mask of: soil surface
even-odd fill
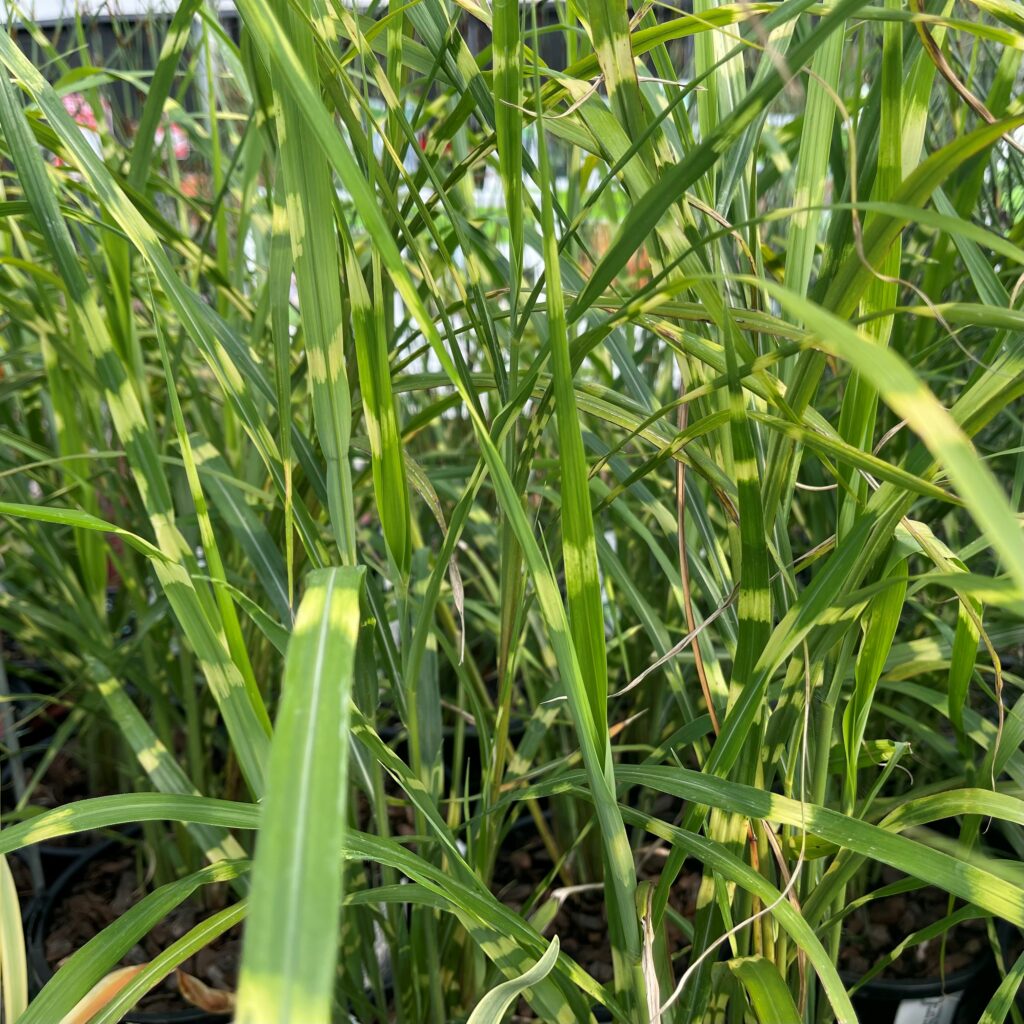
[[[495,869],[492,889],[502,902],[518,912],[535,910],[551,897],[561,898],[561,904],[552,922],[544,931],[545,936],[559,935],[561,949],[602,985],[611,982],[613,975],[604,893],[602,887],[576,886],[566,887],[558,876],[549,882],[553,862],[542,840],[530,823],[512,829],[504,845]],[[673,888],[669,903],[682,917],[690,920],[694,917],[701,878],[700,865],[687,863]],[[682,930],[667,917],[669,949],[678,970],[685,967],[688,941]],[[655,853],[639,859],[638,876],[642,879],[657,879],[665,858]],[[520,1000],[514,1020],[536,1020],[525,1000]],[[537,890],[548,881],[541,896]]]
[[[55,906],[44,950],[47,963],[54,972],[64,960],[90,939],[116,920],[144,895],[146,887],[140,883],[135,857],[115,850],[90,862],[82,876]],[[234,991],[241,952],[241,927],[236,927],[183,963],[182,969],[214,988]],[[175,909],[122,959],[121,966],[146,963],[198,924],[218,907],[187,903]],[[139,1013],[167,1013],[193,1008],[180,996],[173,974],[143,998],[136,1008]]]
[[[50,809],[62,806],[88,797],[107,794],[90,792],[87,775],[79,756],[77,741],[72,740],[56,754],[44,774],[30,794],[29,803],[33,807]],[[39,751],[25,756],[26,776],[31,776],[43,754]]]
[[[109,795],[111,791],[107,786],[92,791],[81,753],[78,740],[73,738],[55,755],[41,778],[32,788],[27,805],[35,811],[56,808],[93,796]],[[63,849],[69,859],[80,850],[103,840],[103,836],[95,832],[81,832],[49,839],[37,848],[44,857]],[[0,780],[0,805],[9,810],[16,805],[16,796],[11,774],[8,770]],[[31,779],[47,749],[45,745],[26,751],[23,762],[27,782]],[[56,877],[51,870],[47,870],[48,877]]]
[[[85,849],[103,838],[96,832],[83,832],[53,838],[29,848],[15,852],[8,860],[22,911],[37,893],[29,861],[34,855],[43,883],[54,880]],[[72,739],[54,757],[43,776],[33,788],[27,804],[34,810],[60,807],[95,794],[90,792],[87,775],[78,756],[77,740]],[[17,803],[11,772],[6,770],[0,776],[0,806],[9,812]],[[25,781],[29,781],[47,748],[43,744],[24,752]]]
[[[949,912],[949,895],[942,890],[929,886],[917,890],[873,901],[851,913],[846,919],[839,956],[839,968],[850,975],[862,975],[891,952],[893,948],[913,933],[947,916]],[[908,948],[878,975],[879,980],[932,980],[947,976],[970,966],[983,956],[989,945],[984,920],[959,923],[941,936]],[[899,875],[885,880],[894,882]]]
[[[148,886],[140,883],[136,858],[127,847],[95,858],[52,910],[49,934],[45,937],[44,956],[51,970],[55,971],[65,959],[119,917],[148,891]],[[60,807],[96,793],[90,792],[88,775],[83,766],[78,739],[73,737],[56,755],[30,796],[30,804],[37,808]],[[213,988],[234,990],[240,953],[241,927],[230,931],[182,965],[183,969]],[[121,961],[120,966],[146,963],[191,929],[220,905],[201,906],[198,902],[177,908]],[[50,840],[39,849],[45,877],[52,883],[83,849],[103,840],[98,832],[86,832]],[[136,1009],[141,1013],[156,1014],[195,1010],[181,997],[173,974],[142,1000]],[[33,896],[32,878],[24,856],[17,855],[8,858],[23,911]],[[46,748],[45,744],[25,752],[26,775],[30,775]],[[8,779],[3,798],[13,797]],[[204,887],[204,894],[216,893],[215,887]],[[60,847],[68,848],[58,857]]]

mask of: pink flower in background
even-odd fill
[[[98,128],[98,121],[95,113],[91,105],[82,93],[72,92],[64,95],[61,100],[65,110],[80,128],[97,155],[101,155],[101,143]],[[111,114],[109,105],[106,100],[101,100],[103,114],[107,125],[111,123]],[[55,156],[52,161],[55,166],[64,166],[64,161],[60,158]]]
[[[172,122],[170,126],[170,135],[172,150],[175,159],[181,161],[187,159],[191,151],[189,138],[185,131],[176,123]],[[155,142],[158,146],[163,143],[165,135],[164,128],[160,125],[155,132]]]
[[[67,93],[62,98],[63,105],[66,111],[78,125],[92,132],[98,132],[98,123],[92,108],[82,93]]]

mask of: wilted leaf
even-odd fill
[[[77,1005],[61,1020],[60,1024],[87,1024],[101,1010],[147,965],[141,964],[120,968],[111,972],[99,981]]]
[[[179,990],[187,1002],[207,1012],[227,1014],[234,1011],[236,998],[234,992],[215,988],[209,986],[199,979],[180,969],[175,972]]]

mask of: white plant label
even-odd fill
[[[895,1017],[894,1024],[953,1024],[957,1008],[962,996],[962,992],[948,995],[916,1000],[905,1000],[901,1002]]]

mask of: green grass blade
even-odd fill
[[[290,238],[309,368],[309,376],[317,434],[327,465],[328,504],[336,541],[344,565],[355,562],[355,525],[348,454],[351,424],[350,398],[343,346],[343,317],[339,282],[341,270],[333,217],[333,181],[329,164],[319,147],[310,149],[304,138],[303,118],[292,90],[283,89],[279,78],[287,71],[272,65],[271,74],[277,106],[276,123]],[[274,5],[284,35],[317,88],[317,67],[312,30],[301,15],[283,2]]]
[[[0,989],[6,1018],[12,1021],[18,1020],[28,1003],[28,982],[25,945],[21,909],[13,877],[5,857],[0,854]]]
[[[0,514],[13,517],[106,533],[116,536],[154,562],[165,562],[170,560],[168,556],[150,542],[134,533],[117,526],[89,513],[76,510],[7,502],[0,502]]]
[[[823,212],[821,208],[828,179],[827,166],[834,121],[838,112],[835,99],[843,57],[843,36],[836,31],[812,58],[811,68],[813,73],[807,81],[793,201],[795,209],[788,226],[784,280],[788,288],[798,294],[806,295],[813,268],[819,227]]]
[[[470,1016],[467,1024],[499,1024],[509,1008],[520,995],[548,976],[557,961],[559,949],[559,941],[557,935],[552,940],[547,950],[537,963],[518,978],[509,980],[496,987],[481,999]]]
[[[609,0],[588,0],[586,6],[596,57],[604,77],[610,104],[621,125],[638,134],[643,131],[647,120],[640,92],[632,50],[628,10],[626,6]]]
[[[275,395],[280,423],[279,428],[285,527],[285,554],[289,619],[293,617],[295,573],[294,530],[295,500],[293,489],[293,468],[292,435],[293,419],[291,365],[291,310],[290,297],[292,274],[291,248],[283,176],[278,167],[272,201],[269,265],[267,285],[273,350]]]
[[[345,243],[345,265],[363,409],[370,443],[372,474],[378,513],[390,553],[402,577],[409,573],[411,555],[411,534],[409,489],[406,477],[402,443],[395,400],[393,395],[383,312],[380,304],[374,305],[351,244]],[[373,258],[374,291],[380,297],[382,289],[378,260]]]
[[[764,906],[773,906],[772,913],[779,925],[806,954],[810,965],[816,972],[837,1020],[845,1024],[855,1024],[857,1018],[832,958],[826,951],[810,925],[767,879],[722,845],[703,836],[669,824],[638,811],[628,809],[623,812],[628,821],[642,826],[651,833],[671,843],[673,848],[697,859],[716,875],[758,896]]]
[[[730,687],[730,706],[746,687],[752,683],[755,665],[771,632],[772,620],[772,599],[769,587],[769,557],[765,537],[765,528],[760,481],[761,473],[739,377],[734,328],[728,325],[725,345],[729,378],[729,424],[740,521],[739,596],[738,601],[739,631]]]
[[[517,0],[495,0],[493,12],[493,81],[496,139],[500,171],[506,198],[510,241],[510,265],[509,298],[512,322],[515,322],[523,263],[524,236],[523,215],[523,118],[522,109],[521,6]]]
[[[958,606],[957,620],[950,658],[947,684],[949,719],[959,733],[963,732],[964,709],[967,699],[969,685],[975,670],[980,633],[979,627],[982,609],[981,602],[967,596],[961,596]]]
[[[160,123],[168,96],[173,85],[181,58],[191,36],[194,18],[201,5],[201,0],[183,0],[175,12],[163,41],[157,66],[150,83],[145,105],[133,141],[128,181],[136,189],[143,188],[153,157],[153,142]]]
[[[789,988],[772,962],[759,955],[728,960],[725,966],[745,988],[758,1021],[762,1024],[798,1024],[802,1019],[794,1003]]]
[[[5,855],[35,843],[92,830],[145,821],[178,821],[233,829],[256,829],[260,827],[261,809],[259,805],[203,797],[196,794],[178,794],[157,792],[87,798],[62,807],[43,811],[29,819],[0,830],[0,855]]]
[[[270,532],[260,517],[246,501],[239,487],[233,484],[230,468],[223,457],[212,444],[198,436],[192,436],[191,444],[200,479],[229,533],[244,551],[253,567],[273,608],[281,619],[290,622],[291,616],[286,565]]]
[[[950,855],[884,829],[825,807],[805,803],[685,769],[652,767],[634,768],[620,767],[619,779],[755,818],[762,818],[798,828],[842,847],[870,849],[873,858],[938,886],[950,893],[1024,926],[1024,890],[987,870],[965,863]],[[1021,817],[1019,807],[1012,811],[1014,818]]]
[[[920,163],[902,182],[891,197],[893,203],[910,207],[924,205],[935,190],[964,163],[995,144],[1005,133],[1011,133],[1024,124],[1024,116],[1000,119],[994,124],[985,124],[949,143]],[[861,253],[852,249],[842,254],[838,267],[830,274],[822,305],[841,316],[850,316],[870,283],[876,280],[876,268],[907,223],[903,218],[879,216],[865,230]]]
[[[592,306],[652,230],[670,205],[679,200],[688,188],[716,163],[720,155],[784,87],[785,81],[781,70],[775,69],[745,95],[727,120],[721,122],[686,160],[668,169],[651,189],[633,205],[604,257],[600,260],[584,289],[567,312],[571,323]],[[856,0],[840,0],[820,23],[817,30],[792,48],[788,56],[789,67],[798,68],[807,62],[831,34],[843,26],[847,18],[864,5]]]
[[[348,751],[348,713],[359,621],[359,603],[364,569],[336,568],[311,573],[298,610],[285,664],[282,702],[275,727],[263,824],[257,847],[250,918],[245,935],[236,1020],[241,1024],[283,1024],[298,1019],[314,1024],[329,1024],[333,1000],[342,882],[339,854],[345,834]]]
[[[863,618],[863,637],[854,672],[854,690],[843,715],[843,730],[847,761],[845,785],[848,810],[852,809],[857,779],[856,768],[876,687],[891,649],[905,600],[907,584],[907,563],[905,559],[893,566],[887,577],[892,583],[872,599]]]
[[[199,797],[195,785],[154,732],[152,727],[126,692],[120,681],[101,663],[89,660],[86,664],[88,674],[125,742],[157,790],[164,794],[190,794]],[[212,828],[198,823],[189,825],[189,830],[198,848],[209,861],[241,859],[245,853],[238,841],[223,830]]]
[[[868,340],[859,332],[828,312],[774,284],[763,283],[782,305],[792,311],[816,337],[816,344],[845,360],[878,390],[880,396],[896,413],[907,420],[935,458],[946,470],[968,509],[994,548],[1003,557],[1007,570],[1019,588],[1024,589],[1024,536],[1005,495],[988,467],[978,457],[969,440],[951,416],[899,355]]]
[[[539,162],[542,203],[542,226],[553,387],[556,413],[561,481],[562,529],[567,601],[574,642],[583,676],[587,682],[592,718],[595,726],[594,743],[601,749],[607,727],[607,665],[604,616],[594,531],[594,519],[589,490],[589,479],[575,394],[562,288],[558,240],[555,233],[552,195],[553,187],[546,147],[542,139]],[[538,129],[543,132],[543,114],[538,110]]]
[[[1002,980],[986,1007],[978,1024],[1003,1024],[1015,1003],[1018,991],[1024,978],[1024,954],[1021,954]]]

